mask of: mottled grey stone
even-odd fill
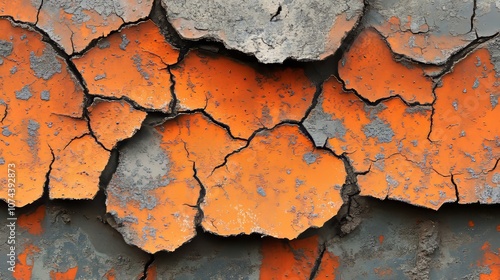
[[[299,60],[318,60],[334,53],[347,33],[355,26],[362,13],[364,4],[361,0],[322,1],[318,0],[305,1],[291,0],[284,1],[270,0],[249,1],[227,0],[202,1],[192,0],[162,0],[163,5],[167,11],[167,18],[182,37],[189,39],[211,38],[224,43],[226,47],[255,55],[258,60],[264,63],[279,63],[288,58]]]

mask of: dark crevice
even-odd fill
[[[319,254],[317,258],[311,271],[311,273],[309,277],[309,280],[311,280],[315,279],[320,267],[322,260],[323,257],[326,251],[326,243],[321,243],[318,249],[319,250]]]
[[[316,85],[316,90],[313,97],[311,104],[306,111],[300,122],[301,123],[303,124],[304,122],[310,114],[313,109],[317,106],[319,98],[321,95],[323,91],[323,83],[319,83],[321,84]]]
[[[150,255],[150,259],[145,263],[145,265],[142,277],[138,279],[142,280],[146,280],[148,276],[148,271],[149,269],[153,264],[155,260],[155,255],[153,254],[148,254]]]
[[[75,140],[80,139],[86,136],[88,136],[91,134],[89,133],[84,133],[84,134],[77,136],[73,138],[64,146],[62,150],[64,150]]]
[[[40,5],[38,8],[36,16],[36,20],[34,24],[34,25],[38,24],[39,19],[39,15],[44,3],[44,0],[41,0]]]
[[[282,10],[282,5],[280,4],[275,14],[273,15],[272,16],[270,20],[270,22],[273,22],[278,21],[277,17],[279,16]]]
[[[42,197],[46,197],[45,198],[44,200],[48,200],[48,199],[50,192],[50,174],[52,170],[52,166],[55,161],[56,158],[53,150],[51,146],[48,143],[48,146],[50,150],[52,158],[52,159],[49,165],[49,168],[45,176],[44,189],[44,193]]]
[[[459,193],[458,186],[455,181],[454,176],[455,175],[451,174],[451,183],[454,185],[456,198],[456,203],[459,204],[460,202],[460,198]]]
[[[473,3],[473,11],[472,15],[470,19],[470,28],[469,32],[472,32],[474,29],[474,22],[476,14],[477,4],[477,0],[474,0]]]
[[[206,193],[206,189],[205,187],[198,176],[197,175],[196,164],[193,160],[193,176],[194,178],[198,183],[200,187],[200,193],[197,202],[196,207],[198,210],[195,219],[195,225],[196,227],[201,226],[204,217],[204,213],[202,209],[201,208],[201,203],[203,203],[205,198]]]
[[[6,103],[4,103],[5,107],[5,111],[4,115],[0,121],[0,123],[4,124],[3,123],[3,122],[7,116],[8,114],[8,104]],[[0,105],[2,105],[1,102]]]
[[[176,81],[171,69],[171,65],[167,66],[167,70],[170,76],[170,92],[172,100],[171,101],[169,105],[169,112],[170,112],[175,115],[177,113],[175,112],[178,102],[178,100],[176,95],[175,92]]]

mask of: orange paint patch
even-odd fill
[[[29,28],[17,27],[7,20],[0,18],[0,38],[5,46],[6,50],[0,58],[3,62],[0,66],[0,75],[6,82],[0,83],[0,99],[7,109],[1,125],[2,133],[0,137],[0,156],[6,164],[16,164],[16,205],[21,207],[36,200],[42,195],[47,173],[53,159],[73,138],[81,136],[88,132],[86,121],[82,119],[84,94],[81,86],[69,70],[64,59],[58,56],[49,44],[42,42],[42,36]],[[0,181],[0,199],[7,199],[7,181],[5,176]]]
[[[147,114],[146,112],[140,111],[133,108],[128,102],[122,101],[108,101],[97,99],[88,110],[89,112],[90,126],[97,139],[106,149],[111,150],[118,142],[131,137],[140,127]]]
[[[350,49],[344,56],[339,63],[339,75],[345,82],[347,88],[354,89],[363,97],[373,102],[383,98],[398,95],[403,98],[406,102],[411,103],[417,102],[421,104],[429,104],[433,102],[434,98],[432,90],[433,86],[432,80],[424,75],[424,70],[417,65],[413,64],[405,65],[394,60],[393,54],[380,35],[374,29],[368,29],[357,37]]]
[[[75,139],[57,155],[50,174],[49,193],[51,199],[93,199],[99,189],[99,176],[106,166],[110,153],[102,148],[90,135],[86,135],[81,138]]]
[[[315,86],[308,79],[302,69],[280,68],[269,70],[257,69],[236,61],[232,59],[220,56],[209,56],[193,50],[172,71],[176,81],[176,93],[178,100],[178,107],[180,111],[202,109],[217,121],[229,125],[233,136],[247,139],[257,130],[261,128],[270,128],[285,120],[291,120],[300,121],[311,104],[315,91]]]
[[[225,130],[211,122],[200,113],[189,115],[182,115],[154,129],[145,130],[138,133],[138,139],[121,150],[119,166],[108,188],[107,211],[113,214],[121,226],[117,228],[124,236],[127,242],[134,244],[146,251],[152,253],[162,250],[173,251],[195,235],[195,217],[198,212],[196,206],[200,192],[200,187],[194,176],[196,171],[198,178],[202,179],[209,175],[215,166],[224,162],[224,157],[231,152],[243,146],[246,142],[231,139]]]
[[[12,274],[12,277],[17,280],[31,279],[32,275],[32,271],[34,264],[34,256],[40,252],[40,248],[31,244],[27,244],[24,249],[23,252],[18,255],[18,260],[16,264],[15,270]]]
[[[380,235],[378,239],[379,240],[379,244],[383,244],[384,242],[385,237],[382,235]]]
[[[326,279],[336,279],[336,272],[340,264],[339,259],[339,257],[334,255],[331,253],[327,251],[325,251],[321,260],[321,262],[317,272],[314,278],[315,279],[319,280]]]
[[[493,197],[494,189],[500,188],[499,168],[491,172],[500,156],[500,148],[497,141],[500,134],[500,126],[498,120],[500,113],[500,106],[496,106],[492,99],[500,83],[500,78],[496,74],[488,49],[480,48],[472,53],[455,65],[453,71],[442,78],[442,87],[435,88],[437,99],[434,106],[433,127],[429,138],[439,145],[439,156],[436,156],[433,166],[437,171],[443,174],[453,173],[460,197],[460,203],[498,203]]]
[[[160,30],[153,22],[149,21],[126,27],[119,32],[101,40],[99,44],[110,44],[107,48],[94,47],[81,57],[72,59],[87,84],[90,94],[118,98],[126,97],[135,102],[141,107],[168,112],[169,106],[173,99],[170,91],[171,83],[171,77],[168,70],[169,65],[177,62],[178,52],[165,39]]]
[[[472,228],[472,227],[476,226],[475,225],[474,221],[470,220],[469,219],[468,226]]]
[[[0,0],[0,16],[11,16],[15,20],[25,22],[32,22],[32,23],[36,22],[37,16],[37,12],[41,2],[41,0],[36,1],[30,0],[20,0],[16,1],[6,0]]]
[[[108,35],[111,31],[116,30],[123,24],[127,22],[134,22],[147,16],[151,10],[153,0],[138,1],[132,0],[121,0],[115,1],[111,4],[104,1],[83,2],[63,0],[61,1],[44,1],[38,17],[37,26],[42,29],[69,54],[82,51],[91,41],[100,37]]]
[[[499,224],[496,228],[497,231],[500,232],[500,226]]]
[[[46,209],[44,205],[38,207],[33,213],[27,214],[20,215],[17,221],[18,226],[26,230],[29,234],[36,235],[41,235],[43,232],[43,228],[42,224],[44,220],[46,212],[45,211]]]
[[[263,258],[260,270],[260,280],[275,279],[308,279],[310,276],[316,260],[319,256],[318,239],[316,235],[308,238],[290,241],[278,240],[270,238],[263,239],[261,250]]]
[[[491,249],[491,245],[487,242],[485,242],[481,249],[483,250],[483,258],[479,266],[487,268],[490,272],[480,274],[480,280],[487,280],[500,279],[500,248],[497,249],[497,253],[496,251]]]
[[[259,132],[245,149],[228,157],[225,165],[215,170],[203,183],[206,189],[205,199],[201,206],[205,216],[201,224],[206,230],[222,236],[241,234],[260,233],[275,237],[293,239],[310,227],[319,227],[336,214],[342,204],[340,190],[346,175],[342,161],[326,151],[315,149],[308,139],[296,125],[281,125],[270,131]]]
[[[103,277],[104,277],[108,280],[116,280],[116,272],[114,268],[111,269],[107,272],[106,273]]]
[[[76,279],[76,276],[78,271],[78,267],[72,267],[74,268],[69,268],[67,271],[63,272],[57,272],[51,271],[50,274],[51,280],[72,280]]]

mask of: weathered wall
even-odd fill
[[[0,1],[0,153],[2,210],[0,217],[4,222],[0,279],[283,279],[405,279],[500,279],[500,166],[500,105],[500,2],[492,0],[438,1],[431,3],[401,0],[329,1],[179,1],[175,0],[53,1]],[[15,239],[14,273],[10,262],[11,240]]]

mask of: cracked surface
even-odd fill
[[[260,68],[250,66],[226,57],[208,55],[192,50],[178,66],[171,70],[176,80],[175,90],[178,100],[177,106],[179,111],[202,109],[219,122],[229,126],[232,136],[247,139],[257,130],[263,128],[271,128],[284,120],[300,121],[311,104],[316,88],[300,68],[286,68],[278,67],[264,70]]]
[[[162,0],[162,4],[166,8],[168,20],[183,38],[192,39],[210,38],[218,41],[222,41],[227,48],[241,51],[248,54],[253,54],[262,63],[280,63],[289,58],[297,60],[315,60],[322,59],[334,53],[340,45],[342,40],[356,24],[362,13],[364,4],[362,0],[326,2],[313,0],[306,2],[293,0],[289,1],[255,1],[251,2],[241,1],[221,1],[201,2],[193,0],[184,1],[172,0]]]
[[[104,97],[119,98],[127,98],[142,108],[167,112],[173,99],[170,91],[171,81],[168,66],[177,62],[178,52],[165,39],[161,34],[159,28],[150,20],[135,25],[131,25],[99,41],[98,47],[93,48],[82,56],[72,59],[84,79],[90,94]]]
[[[346,174],[342,161],[326,151],[315,149],[298,126],[285,124],[268,131],[259,132],[250,142],[248,147],[228,157],[226,164],[220,168],[216,169],[210,177],[203,181],[206,189],[206,195],[201,207],[204,213],[202,225],[208,231],[224,236],[241,234],[260,233],[275,237],[292,239],[310,227],[319,227],[336,214],[342,203],[340,196],[340,189],[345,180]]]

